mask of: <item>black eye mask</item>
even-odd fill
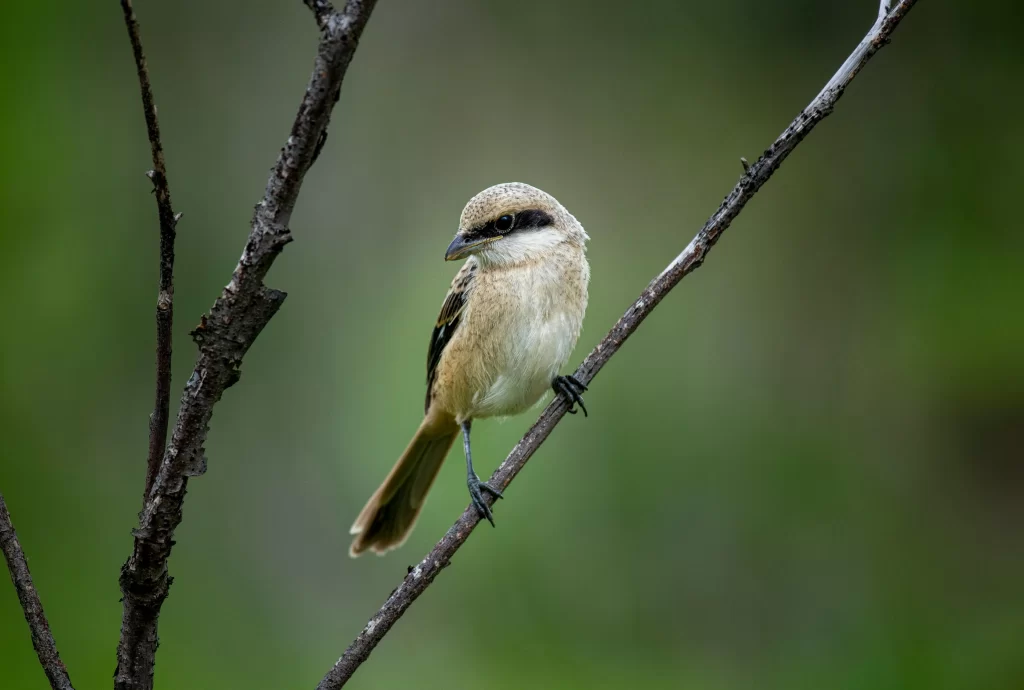
[[[529,209],[516,214],[505,214],[499,218],[469,231],[466,235],[474,239],[482,239],[502,236],[521,231],[536,230],[553,225],[553,219],[547,212],[536,209]],[[509,219],[511,219],[511,227],[507,226]]]

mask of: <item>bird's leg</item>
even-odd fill
[[[482,518],[486,518],[494,527],[492,511],[484,500],[482,492],[487,492],[497,499],[503,497],[502,493],[479,479],[473,468],[470,443],[470,433],[472,420],[467,420],[461,424],[464,442],[464,448],[467,470],[467,486],[474,506]]]
[[[587,386],[571,375],[558,375],[552,381],[552,387],[557,396],[559,393],[565,397],[569,405],[568,412],[575,415],[574,405],[578,404],[586,417],[588,414],[581,393],[588,390]]]

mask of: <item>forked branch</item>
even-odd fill
[[[199,357],[185,387],[174,429],[140,516],[132,554],[122,568],[120,582],[123,599],[123,614],[114,683],[116,690],[149,690],[152,686],[157,642],[157,620],[171,583],[167,565],[175,530],[182,518],[182,509],[188,478],[205,472],[204,446],[214,407],[226,389],[238,381],[243,356],[284,300],[285,293],[267,288],[262,281],[282,248],[291,240],[288,226],[305,175],[323,143],[327,127],[346,72],[376,0],[349,0],[343,11],[336,11],[326,2],[314,2],[322,32],[311,77],[290,133],[269,176],[264,196],[256,206],[248,239],[231,280],[192,334],[199,348]]]
[[[685,249],[655,278],[578,368],[574,377],[588,384],[672,288],[684,277],[700,266],[709,251],[747,203],[809,132],[830,113],[848,85],[872,56],[887,43],[894,30],[917,0],[900,0],[890,11],[889,3],[884,0],[880,4],[878,18],[864,38],[822,90],[753,165],[748,165],[736,185]],[[343,687],[398,620],[450,562],[454,554],[465,542],[479,521],[477,512],[471,505],[419,564],[411,570],[319,684],[317,690],[336,690]],[[567,407],[562,396],[556,396],[531,428],[490,478],[489,484],[504,491],[565,414]],[[491,504],[494,499],[488,495],[484,498]]]

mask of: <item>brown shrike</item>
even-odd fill
[[[463,436],[469,494],[476,509],[493,524],[493,516],[481,492],[501,498],[500,492],[479,479],[472,466],[470,432],[473,419],[517,414],[535,405],[550,387],[563,396],[586,412],[580,393],[587,388],[573,377],[559,374],[576,344],[587,304],[590,270],[585,255],[585,242],[589,239],[582,226],[557,200],[539,189],[520,183],[505,183],[488,188],[471,199],[462,212],[459,228],[445,255],[446,261],[468,258],[452,282],[433,331],[428,349],[425,418],[410,443],[382,484],[368,501],[350,530],[355,537],[349,552],[354,557],[369,549],[382,554],[401,545],[412,530],[433,481],[461,429]]]

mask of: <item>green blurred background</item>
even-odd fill
[[[1024,687],[1024,249],[1019,206],[1024,150],[1022,22],[1015,3],[921,2],[840,103],[733,225],[702,269],[681,284],[597,378],[587,398],[591,416],[566,418],[497,507],[497,529],[481,528],[359,671],[350,688],[856,688],[1006,690]],[[242,379],[217,408],[208,444],[209,472],[192,482],[170,567],[175,581],[159,627],[158,688],[312,688],[407,571],[467,505],[461,455],[454,451],[408,544],[387,558],[348,559],[348,526],[421,420],[427,338],[455,267],[441,260],[466,199],[492,183],[519,179],[554,193],[588,228],[593,276],[590,306],[574,365],[696,231],[741,173],[739,156],[753,160],[824,84],[875,19],[873,0],[674,2],[404,2],[381,0],[348,75],[326,149],[308,177],[292,225],[295,238],[267,279],[290,297],[247,357]],[[152,393],[157,220],[145,172],[150,163],[135,73],[118,3],[9,3],[0,27],[4,106],[0,112],[0,315],[0,480],[64,659],[79,690],[109,687],[121,614],[117,581],[140,503]],[[196,353],[187,335],[229,278],[271,165],[287,134],[311,67],[318,31],[300,1],[137,3],[160,113],[175,209],[184,212],[177,241],[174,406]],[[13,589],[0,580],[0,688],[46,688]],[[489,473],[536,417],[479,423],[475,449],[481,474]]]

